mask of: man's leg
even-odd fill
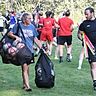
[[[92,62],[90,65],[91,69],[91,75],[92,77],[94,90],[96,90],[96,62]]]
[[[59,61],[60,63],[63,62],[63,49],[64,45],[58,45],[59,47]]]
[[[72,35],[70,36],[66,36],[67,48],[67,55],[66,60],[67,62],[71,62],[72,56]]]
[[[31,91],[29,83],[29,67],[26,63],[22,65],[22,72],[23,84],[23,88],[27,91]]]
[[[52,53],[53,41],[50,41],[49,43],[49,47],[48,50],[49,48],[49,53],[47,54],[51,55]]]
[[[84,57],[84,48],[83,46],[79,57],[79,62],[78,69],[81,69]]]
[[[57,45],[55,52],[55,59],[58,59],[59,51],[59,45]]]
[[[71,62],[72,56],[72,43],[71,45],[67,45],[67,55],[66,60],[69,62]]]

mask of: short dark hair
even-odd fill
[[[47,11],[46,13],[45,11],[46,17],[51,17],[49,16],[53,13],[51,11]]]
[[[51,13],[51,18],[54,18],[54,12]]]
[[[39,12],[39,16],[43,16],[43,12]]]
[[[70,10],[68,9],[65,13],[64,15],[66,16],[70,16]]]
[[[94,9],[91,7],[89,7],[85,9],[85,11],[88,10],[92,13],[93,12],[94,14]]]

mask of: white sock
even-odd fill
[[[83,60],[81,59],[80,58],[79,63],[78,69],[81,69]]]

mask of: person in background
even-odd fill
[[[48,55],[51,55],[52,53],[52,48],[53,38],[52,27],[54,26],[55,22],[51,17],[52,12],[50,11],[48,11],[44,14],[46,14],[46,18],[43,19],[43,26],[41,34],[40,39],[42,43],[42,44],[47,43],[47,44],[48,52],[47,50]]]
[[[58,58],[59,56],[59,48],[58,41],[58,37],[59,25],[58,26],[56,29],[56,35],[55,33],[56,37],[57,46],[55,52],[55,58],[53,59],[60,59]],[[60,13],[59,19],[63,17],[64,17],[65,13],[66,12],[61,12],[63,13]],[[57,23],[58,23],[58,22],[57,21]],[[66,47],[66,46],[65,45],[65,47]]]
[[[81,40],[83,40],[82,35],[84,32],[85,34],[89,39],[91,43],[92,43],[95,48],[96,51],[96,21],[94,9],[91,7],[87,7],[89,8],[86,8],[84,12],[85,14],[86,20],[85,20],[80,24],[78,32],[78,35]],[[90,65],[90,69],[93,82],[93,87],[95,91],[96,89],[96,52],[94,56],[94,53],[93,55],[89,48],[87,48],[88,50],[88,60]]]
[[[79,60],[78,68],[76,68],[80,70],[82,67],[82,65],[84,57],[84,47],[83,45],[80,53]]]
[[[15,11],[11,11],[10,14],[10,18],[9,25],[9,29],[12,29],[13,27],[17,22],[16,14]]]
[[[81,70],[84,58],[85,53],[84,46],[84,42],[80,40],[79,35],[78,37],[78,33],[77,35],[78,39],[82,42],[82,46],[81,51],[79,56],[79,60],[78,64],[79,62],[78,67],[78,68],[76,69]],[[82,23],[83,19],[77,24],[77,28],[79,28],[80,24]],[[86,57],[86,59],[87,59],[87,58]]]
[[[66,61],[71,62],[72,56],[72,52],[71,54],[72,50],[72,32],[74,28],[73,29],[73,24],[74,24],[73,20],[69,18],[70,14],[70,11],[68,10],[64,13],[64,17],[60,18],[58,21],[58,25],[60,26],[57,35],[58,33],[58,38],[59,52],[59,61],[60,63],[63,62],[63,50],[64,44],[68,43],[67,44],[67,54]]]
[[[3,16],[2,15],[1,11],[0,14],[0,29],[1,35],[3,35],[7,32],[4,32],[5,27],[5,23],[7,23],[7,19]]]
[[[32,23],[31,22],[32,17],[30,13],[25,12],[25,14],[24,12],[21,18],[21,22],[19,23],[21,28],[24,35],[24,36],[20,34],[22,33],[21,32],[19,29],[18,36],[15,34],[17,29],[17,24],[14,25],[14,26],[8,34],[9,37],[18,41],[22,41],[28,48],[32,54],[33,56],[34,52],[33,47],[33,42],[35,42],[39,47],[40,49],[42,46],[40,42],[37,37],[38,34],[36,29]],[[18,60],[21,65],[22,71],[23,85],[23,89],[26,91],[32,91],[32,90],[29,83],[29,66],[30,62],[29,64],[24,57],[24,56],[19,55],[22,57],[18,57]],[[25,40],[24,38],[25,37]]]
[[[42,31],[43,25],[44,16],[43,18],[43,12],[39,12],[39,15],[38,26],[37,30],[39,35],[38,36],[39,41],[40,40],[40,36]]]

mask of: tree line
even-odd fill
[[[0,0],[0,11],[5,12],[7,10],[23,11],[24,10],[32,12],[35,10],[36,6],[39,6],[41,11],[45,11],[44,12],[48,10],[50,10],[54,12],[58,15],[60,12],[64,11],[64,9],[68,9],[70,10],[72,14],[71,15],[73,19],[77,19],[78,18],[82,15],[83,15],[83,13],[84,9],[88,6],[93,6],[95,9],[96,5],[96,0]]]

